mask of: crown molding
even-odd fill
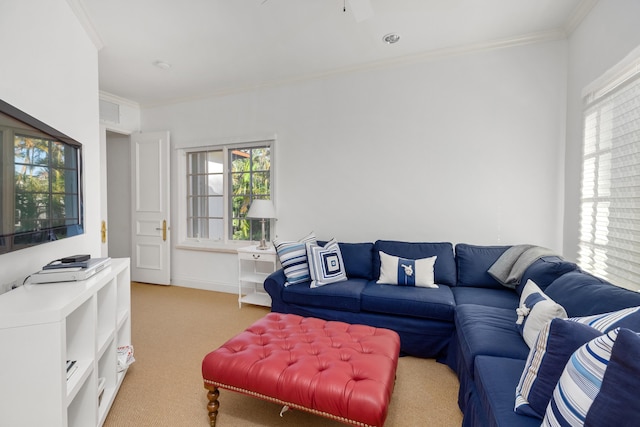
[[[256,84],[235,87],[196,96],[177,98],[161,102],[141,104],[142,108],[151,108],[193,101],[219,97],[299,83],[307,81],[320,80],[345,74],[421,63],[444,58],[532,44],[566,39],[566,33],[562,28],[547,31],[528,34],[485,42],[469,44],[427,51],[422,53],[377,61],[349,67],[340,68],[323,72],[277,80],[267,81]],[[598,0],[585,0],[589,2]]]
[[[582,22],[595,6],[598,2],[598,0],[582,0],[576,7],[572,12],[565,24],[564,29],[567,35],[571,35],[575,30]]]
[[[105,45],[87,13],[83,3],[81,0],[67,0],[68,4],[76,16],[78,20],[91,40],[98,51],[100,51]]]
[[[99,91],[99,99],[106,101],[112,102],[117,104],[126,106],[137,109],[140,109],[141,105],[136,102],[110,93],[105,91]]]

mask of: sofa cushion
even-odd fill
[[[552,319],[541,331],[535,344],[531,349],[516,389],[516,399],[515,408],[516,412],[542,419],[555,387],[571,355],[581,346],[592,339],[602,335],[601,332],[587,325],[562,319]]]
[[[532,264],[525,270],[520,283],[515,289],[519,296],[528,280],[534,281],[540,288],[543,291],[555,280],[559,277],[578,268],[576,264],[565,260],[558,256],[547,256],[539,259]]]
[[[364,311],[441,320],[452,322],[454,317],[455,301],[451,289],[447,286],[440,286],[436,288],[428,288],[388,285],[369,282],[362,292],[361,299],[361,310]]]
[[[379,254],[381,262],[380,272],[380,276],[376,283],[383,284],[405,286],[412,286],[434,288],[439,287],[434,282],[434,266],[437,256],[415,260],[389,255],[381,251]]]
[[[457,305],[468,304],[474,304],[507,309],[515,309],[519,303],[519,297],[513,290],[503,287],[499,289],[480,288],[464,286],[456,286],[451,289]]]
[[[373,254],[374,244],[369,242],[359,243],[351,243],[339,242],[339,247],[342,254],[346,272],[347,278],[361,278],[369,280],[377,279],[377,276],[373,276]],[[319,245],[323,246],[328,242],[322,241],[318,241]]]
[[[590,408],[594,400],[599,394],[620,329],[615,329],[588,342],[574,352],[566,366],[554,390],[552,398],[546,410],[542,426],[571,425],[583,425],[590,412]],[[600,426],[619,424],[615,422],[611,424],[590,424]],[[618,420],[623,420],[622,414],[615,414]],[[633,388],[626,391],[637,389],[638,383]],[[636,361],[626,361],[630,364]],[[631,335],[635,334],[627,330]],[[636,404],[631,402],[632,406]]]
[[[291,304],[295,304],[318,307],[343,311],[359,312],[361,303],[361,293],[367,282],[365,279],[347,279],[349,280],[314,288],[310,288],[310,283],[308,282],[289,286],[282,289],[282,298],[284,302]]]
[[[524,360],[482,355],[476,358],[475,368],[476,388],[486,414],[488,422],[487,426],[500,426],[509,427],[513,426],[526,427],[540,427],[540,419],[518,414],[513,411],[514,399],[514,390],[525,363]]]
[[[528,357],[529,349],[519,332],[515,324],[517,318],[516,311],[512,309],[506,309],[470,304],[456,306],[455,313],[455,323],[459,349],[458,357],[462,357],[462,361],[471,375],[474,371],[474,361],[477,355],[485,355],[505,357],[524,360]],[[517,382],[516,378],[512,392],[512,396]]]
[[[525,341],[529,347],[533,347],[540,331],[548,322],[557,317],[566,318],[567,314],[563,307],[551,299],[543,292],[539,288],[533,281],[529,280],[526,285],[520,298],[520,305],[516,311],[518,315],[517,323]]]
[[[548,296],[564,307],[570,317],[585,316],[609,312],[640,305],[640,293],[621,288],[580,270],[576,270],[565,274],[554,281],[545,291]]]
[[[374,278],[378,278],[380,274],[380,258],[378,252],[382,251],[390,255],[411,259],[418,259],[438,256],[434,266],[434,276],[436,284],[443,284],[451,286],[455,286],[456,282],[456,265],[453,250],[453,244],[446,242],[429,243],[409,242],[379,240],[374,243],[374,271]]]
[[[307,255],[310,273],[311,282],[310,287],[314,288],[330,284],[347,280],[344,264],[339,245],[336,240],[330,240],[326,245],[320,246],[314,243],[308,242],[306,244]]]
[[[468,286],[488,288],[504,288],[495,278],[488,274],[488,270],[510,246],[479,246],[460,243],[455,246],[455,254],[457,269],[457,286]]]

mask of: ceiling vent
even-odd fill
[[[100,119],[107,122],[118,124],[120,123],[120,105],[116,103],[100,99],[99,103],[99,107]]]

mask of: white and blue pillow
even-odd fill
[[[601,336],[601,332],[587,325],[576,322],[571,322],[566,319],[554,318],[540,332],[535,344],[531,349],[519,382],[516,388],[515,411],[520,414],[537,417],[542,419],[555,387],[570,357],[580,346],[594,338]]]
[[[620,427],[630,425],[637,425],[640,418],[640,403],[637,392],[640,386],[640,335],[625,328],[621,328],[616,339],[599,392],[590,407],[585,419],[585,426],[615,426]]]
[[[525,341],[530,349],[534,346],[539,333],[544,326],[554,318],[566,318],[567,314],[563,307],[547,296],[532,280],[528,280],[523,289],[520,299],[520,305],[516,310],[518,317],[516,324]]]
[[[640,331],[640,306],[636,306],[612,312],[582,317],[573,317],[566,320],[568,320],[588,325],[604,333],[605,333],[617,327],[622,327],[636,331]]]
[[[554,319],[541,330],[535,344],[531,349],[519,382],[516,388],[516,396],[515,411],[521,414],[543,418],[547,406],[551,398],[555,387],[567,362],[575,350],[590,340],[619,327],[627,328],[636,331],[640,331],[640,307],[632,307],[612,312],[582,317],[575,317],[564,319]]]
[[[338,242],[333,238],[323,247],[316,244],[308,242],[306,246],[311,282],[310,287],[314,288],[329,284],[347,280],[344,264]]]
[[[591,414],[591,406],[598,397],[608,370],[609,361],[616,346],[620,330],[617,328],[588,342],[575,351],[567,363],[553,392],[553,396],[547,408],[542,425],[546,426],[585,425],[589,417],[598,417],[606,415],[607,409],[599,409],[597,413]],[[621,425],[622,420],[633,421],[622,414],[612,414],[616,422],[612,424],[590,424],[593,425]],[[613,393],[624,394],[633,394],[634,390],[621,390],[617,387],[614,387]],[[631,372],[635,371],[637,376],[637,368],[638,360],[630,360],[631,364],[636,366]],[[628,333],[636,335],[632,332],[626,329],[624,335]],[[621,348],[620,353],[626,352],[627,348]],[[632,406],[637,406],[637,402],[632,402]]]
[[[275,238],[273,242],[275,248],[287,279],[285,286],[306,282],[310,280],[310,274],[306,247],[306,243],[316,243],[316,235],[312,232],[298,241],[285,241]]]
[[[420,259],[409,259],[390,255],[384,252],[379,251],[381,263],[380,272],[380,276],[376,283],[380,284],[384,284],[406,286],[412,286],[434,288],[439,286],[435,284],[434,277],[434,265],[438,256]]]

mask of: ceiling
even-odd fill
[[[99,49],[99,85],[101,91],[147,106],[230,93],[375,67],[383,67],[478,49],[502,47],[513,44],[558,39],[570,33],[598,0],[179,0],[67,0]],[[401,36],[397,44],[385,44],[382,36],[393,32]],[[167,70],[154,65],[158,60],[172,65]]]

